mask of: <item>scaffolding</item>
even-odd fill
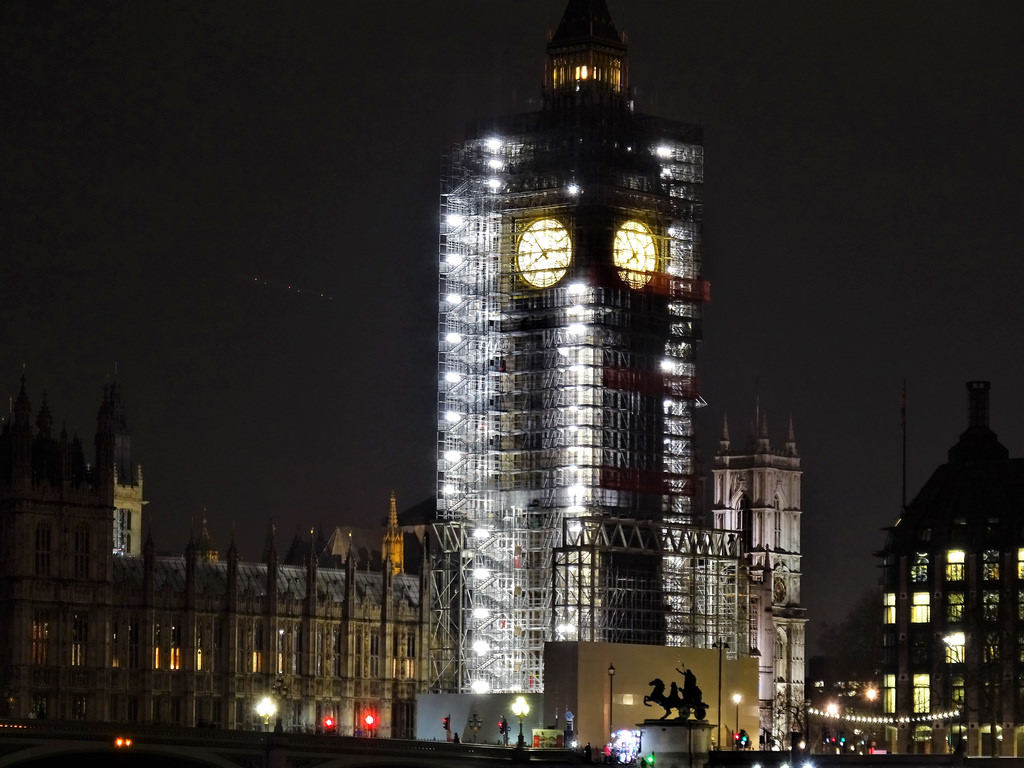
[[[703,153],[699,128],[637,114],[621,107],[596,105],[571,111],[512,116],[471,128],[469,139],[453,147],[442,183],[440,265],[437,555],[433,569],[432,678],[437,691],[542,691],[543,642],[561,637],[700,646],[709,638],[737,636],[737,612],[725,608],[739,598],[734,565],[720,546],[677,549],[670,542],[696,542],[693,411],[698,401],[695,359],[708,287],[700,277]],[[572,262],[561,279],[541,289],[528,285],[516,269],[515,254],[522,232],[541,217],[565,223],[573,243]],[[640,220],[656,240],[657,262],[654,270],[627,273],[609,263],[615,228]],[[647,531],[649,535],[604,541],[606,527]]]

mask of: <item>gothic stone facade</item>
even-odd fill
[[[24,385],[0,436],[0,623],[0,690],[5,695],[3,710],[7,716],[219,726],[229,728],[262,727],[254,707],[265,695],[274,698],[285,729],[314,729],[331,716],[342,736],[365,732],[366,714],[374,715],[373,736],[408,736],[414,733],[414,695],[424,690],[426,627],[425,587],[420,576],[395,573],[388,562],[378,571],[358,570],[351,555],[342,567],[325,568],[312,556],[302,565],[283,565],[270,547],[263,563],[241,563],[232,545],[224,561],[190,541],[184,556],[157,556],[150,540],[139,557],[115,554],[115,433],[107,390],[98,420],[95,466],[84,463],[78,441],[52,437],[45,401],[33,430]]]

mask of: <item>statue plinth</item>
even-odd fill
[[[643,733],[641,758],[653,754],[657,768],[703,768],[708,764],[713,725],[704,720],[682,719],[672,719],[668,720],[650,719],[637,726]]]

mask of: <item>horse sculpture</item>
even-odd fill
[[[690,670],[685,670],[684,675],[684,685],[681,696],[676,682],[671,682],[669,695],[665,695],[665,684],[660,678],[656,678],[649,682],[652,687],[651,693],[643,698],[644,706],[651,706],[652,702],[661,706],[665,709],[665,714],[659,719],[664,720],[668,718],[674,708],[677,712],[677,719],[687,719],[692,711],[695,719],[701,720],[705,718],[708,705],[702,701],[702,692],[696,684],[696,678]]]

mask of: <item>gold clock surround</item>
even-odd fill
[[[572,245],[570,236],[565,226],[554,218],[541,218],[530,223],[520,236],[517,245],[515,259],[515,268],[517,272],[528,285],[537,288],[546,288],[555,284],[564,277],[572,260]]]
[[[641,289],[649,282],[657,267],[657,247],[651,230],[645,223],[635,220],[628,220],[619,227],[615,235],[613,249],[613,263],[619,270],[619,277],[632,289]]]

